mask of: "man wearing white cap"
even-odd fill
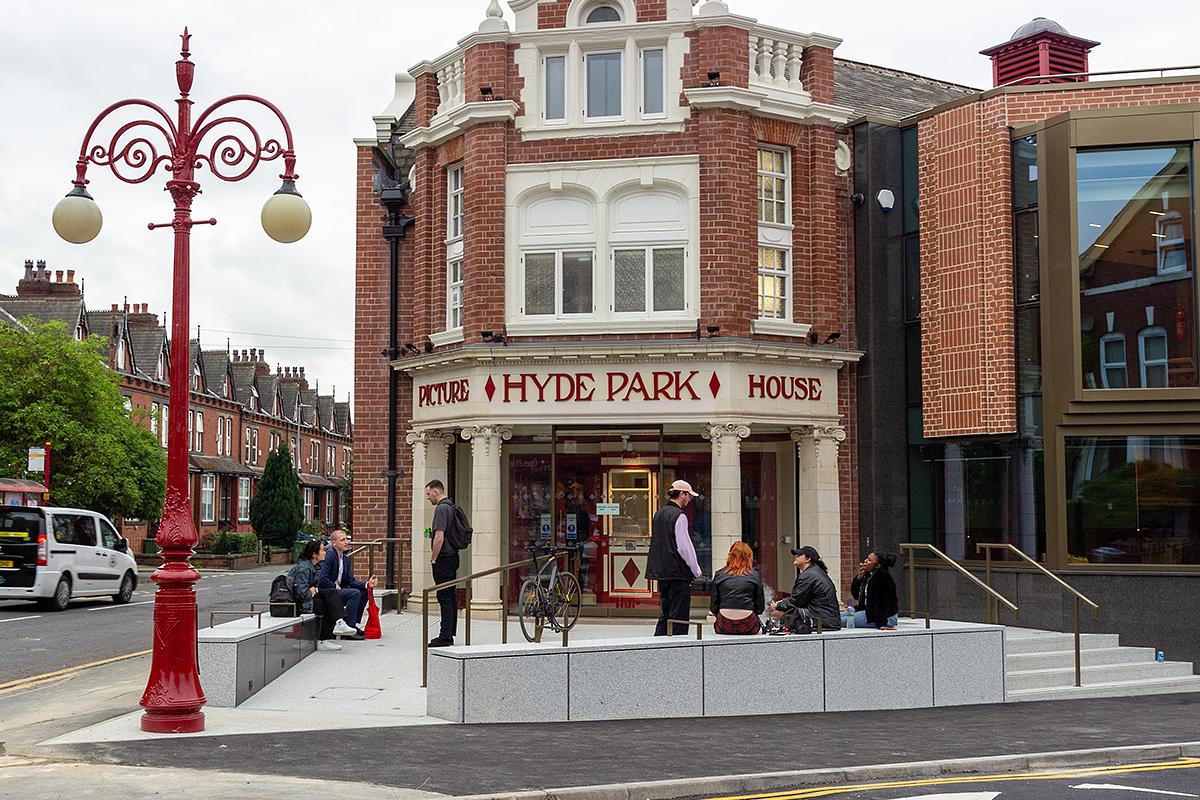
[[[693,543],[688,528],[688,518],[682,511],[696,495],[689,483],[677,479],[668,490],[669,502],[655,513],[651,527],[651,540],[647,568],[647,577],[658,582],[661,610],[655,631],[656,636],[667,635],[667,620],[689,620],[692,580],[702,577]],[[674,634],[687,634],[687,625],[674,625]]]

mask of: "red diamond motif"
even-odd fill
[[[635,582],[641,574],[641,571],[632,559],[629,559],[621,572],[626,581],[627,585],[631,587],[635,585]]]
[[[492,376],[489,376],[485,384],[485,390],[488,400],[491,401],[495,392],[496,386]]]
[[[717,398],[721,384],[715,372],[714,372],[710,378],[709,385],[713,398]]]

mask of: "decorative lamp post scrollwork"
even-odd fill
[[[141,730],[162,733],[203,731],[205,699],[197,671],[197,612],[194,585],[200,576],[189,560],[198,537],[191,513],[188,485],[189,334],[190,234],[193,225],[216,224],[216,219],[192,220],[191,203],[201,190],[195,172],[205,168],[222,181],[235,182],[248,177],[260,163],[283,158],[282,186],[262,207],[261,222],[268,236],[282,243],[298,241],[312,225],[310,208],[296,190],[295,158],[291,128],[277,107],[262,98],[241,93],[214,102],[193,121],[191,92],[195,66],[190,60],[189,32],[183,29],[181,59],[174,63],[179,94],[174,121],[160,106],[142,99],[126,99],[110,105],[92,122],[83,139],[71,192],[54,208],[52,223],[61,238],[78,245],[92,240],[100,231],[103,216],[86,188],[88,164],[109,168],[120,181],[133,184],[146,182],[161,169],[171,174],[165,185],[175,206],[172,222],[148,224],[149,229],[171,227],[174,236],[169,403],[177,411],[169,416],[167,487],[161,524],[156,538],[164,562],[151,576],[159,588],[155,595],[153,652],[150,676],[142,700]],[[255,105],[270,112],[282,128],[282,138],[264,138],[250,122],[230,112],[235,103]],[[113,121],[118,126],[107,142],[94,137],[100,125],[121,109],[134,109],[145,117],[126,122]]]

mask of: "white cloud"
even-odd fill
[[[257,219],[262,202],[278,187],[279,161],[264,165],[247,181],[228,185],[202,173],[203,194],[193,207],[197,218],[217,217],[219,225],[193,230],[191,327],[200,324],[205,347],[264,347],[272,363],[306,366],[308,375],[320,379],[323,391],[335,384],[342,399],[352,387],[353,351],[348,342],[353,336],[355,174],[352,138],[372,135],[372,118],[392,97],[392,73],[448,50],[482,21],[488,0],[402,0],[375,7],[310,0],[171,4],[156,2],[103,3],[63,0],[52,3],[8,3],[0,38],[0,107],[6,111],[0,131],[0,291],[12,291],[25,259],[46,259],[51,268],[74,268],[85,281],[89,306],[102,309],[126,296],[157,311],[169,309],[172,247],[170,230],[147,232],[145,224],[168,221],[172,211],[159,176],[139,186],[125,186],[99,168],[90,168],[91,189],[106,217],[100,238],[81,248],[60,241],[49,226],[49,211],[68,188],[75,156],[87,124],[108,103],[130,96],[147,97],[174,113],[174,63],[182,27],[190,26],[196,74],[193,96],[197,110],[227,93],[258,93],[281,107],[295,132],[301,190],[312,206],[315,221],[309,237],[292,246],[276,245],[263,234]],[[1038,14],[1054,18],[1076,34],[1105,42],[1092,55],[1093,70],[1195,63],[1193,35],[1200,12],[1186,5],[1171,9],[1169,25],[1161,14],[1137,14],[1118,4],[1014,1],[1001,6],[955,2],[812,3],[795,0],[728,0],[732,11],[784,29],[821,31],[844,39],[838,55],[982,87],[990,83],[990,62],[976,51],[1006,39],[1015,28]],[[218,332],[241,331],[316,337],[332,341],[294,340]]]

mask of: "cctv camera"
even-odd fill
[[[883,189],[878,192],[876,200],[884,213],[892,211],[895,205],[895,197],[892,191],[887,189]]]

